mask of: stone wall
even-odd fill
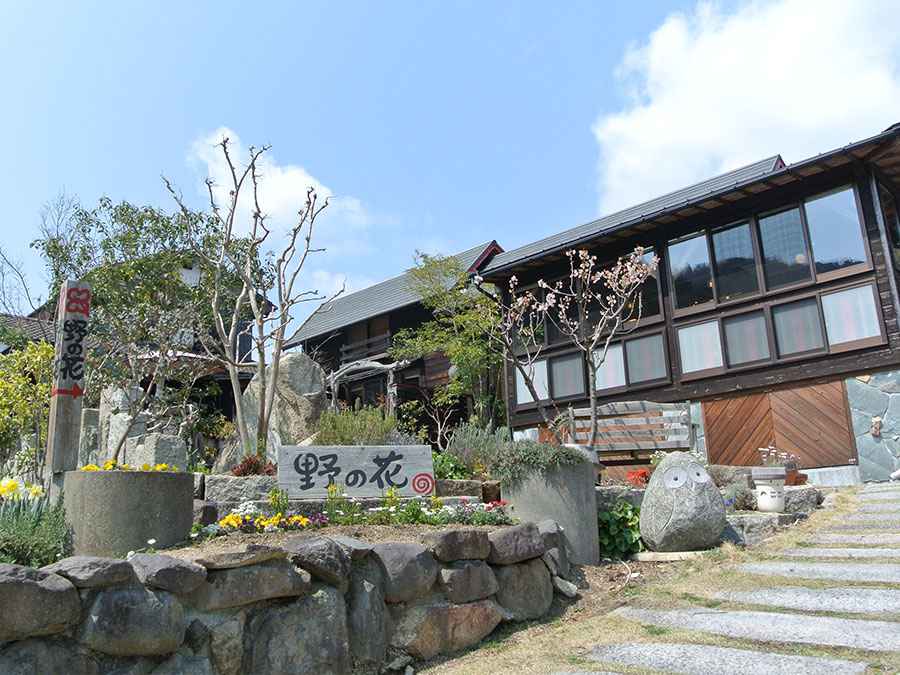
[[[863,481],[887,480],[892,472],[900,469],[900,371],[886,371],[868,375],[861,375],[845,381],[852,422],[852,427],[856,442],[860,474]]]
[[[0,635],[0,673],[48,673],[87,674],[124,673],[238,675],[294,672],[329,673],[403,671],[410,662],[465,649],[484,639],[502,622],[538,619],[549,611],[555,591],[572,598],[578,590],[567,578],[570,571],[562,534],[552,521],[492,530],[461,528],[430,532],[421,543],[386,543],[371,545],[345,536],[297,536],[277,547],[251,545],[234,552],[198,554],[193,560],[156,554],[137,554],[128,559],[72,557],[39,570],[15,565],[0,565]]]

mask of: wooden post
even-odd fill
[[[91,290],[89,284],[68,280],[61,285],[57,316],[54,369],[51,396],[46,465],[50,470],[50,495],[58,495],[61,489],[65,471],[74,471],[77,467],[84,385],[85,347],[91,300]]]

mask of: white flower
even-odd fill
[[[152,547],[153,546],[157,543],[157,540],[154,538],[150,538],[152,539],[147,540],[147,544]]]
[[[135,551],[131,550],[126,555],[126,559],[130,559],[135,555]]]

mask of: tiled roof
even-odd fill
[[[21,333],[29,340],[34,341],[39,341],[43,340],[52,343],[55,341],[55,331],[53,322],[35,318],[0,313],[0,326],[7,329]]]
[[[287,343],[286,347],[290,347],[310,338],[319,336],[360,321],[380,315],[420,301],[420,297],[410,288],[408,272],[355,292],[341,296],[324,305],[309,317]],[[455,255],[465,269],[470,270],[489,249],[497,244],[491,240]]]
[[[495,256],[482,272],[487,275],[496,270],[521,261],[564,248],[582,240],[598,235],[629,222],[639,220],[652,214],[695,200],[745,181],[759,177],[782,167],[784,164],[780,156],[776,155],[653,199],[556,234]]]

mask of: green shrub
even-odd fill
[[[461,424],[453,430],[446,452],[470,470],[473,475],[487,477],[489,470],[501,448],[510,442],[511,438],[509,430],[504,427],[493,430],[484,427],[473,421],[469,421]]]
[[[317,445],[383,445],[388,443],[397,428],[397,419],[392,415],[387,415],[378,407],[364,407],[358,410],[349,409],[327,410],[321,414],[318,424],[318,434],[315,441]]]
[[[500,445],[490,463],[488,469],[491,476],[500,481],[503,486],[508,487],[514,486],[535,474],[561,466],[579,464],[587,461],[586,457],[577,449],[564,446],[558,446],[531,440],[508,441]]]
[[[471,479],[473,476],[473,472],[454,456],[446,452],[440,453],[432,452],[435,479],[453,479],[458,480]]]
[[[626,501],[618,501],[610,511],[604,511],[599,514],[599,535],[601,556],[619,559],[641,551],[642,545],[640,538],[640,510]]]
[[[65,514],[61,499],[52,507],[48,497],[33,499],[8,500],[0,502],[0,562],[18,564],[38,568],[52,563],[69,554],[70,550],[69,530],[65,522]]]
[[[270,508],[273,514],[287,514],[290,507],[289,498],[287,492],[277,487],[273,487],[268,494],[268,499]]]

